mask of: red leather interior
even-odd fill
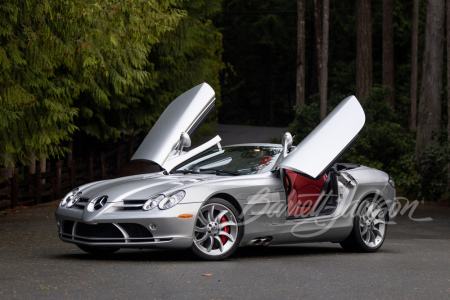
[[[317,181],[309,179],[294,172],[286,169],[287,175],[291,180],[293,186],[291,191],[288,197],[288,212],[289,216],[301,215],[308,214],[311,209],[315,205],[319,195],[321,189],[328,175],[325,175]]]

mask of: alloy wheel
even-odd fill
[[[239,233],[239,226],[233,211],[225,205],[217,203],[209,203],[201,208],[198,214],[194,230],[194,246],[203,253],[209,256],[216,256],[225,254],[236,244]]]
[[[385,211],[381,208],[379,204],[375,202],[367,202],[362,208],[360,212],[359,225],[359,230],[362,240],[368,247],[372,248],[376,248],[383,240],[385,235],[386,229],[386,215]]]

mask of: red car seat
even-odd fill
[[[289,170],[286,170],[286,174],[291,180],[292,185],[292,189],[288,197],[288,215],[291,216],[305,215],[309,213],[314,206],[317,205],[316,201],[318,200],[321,189],[328,175],[325,175],[318,180],[309,179],[301,175]]]

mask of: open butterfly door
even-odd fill
[[[312,179],[317,179],[323,176],[324,174],[348,148],[353,142],[365,123],[365,115],[361,105],[355,96],[350,96],[345,99],[304,139],[299,143],[297,147],[276,165],[275,167],[287,169],[300,173]]]

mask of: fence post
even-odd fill
[[[27,181],[31,181],[32,176],[31,173],[31,167],[29,166],[25,166],[24,169],[24,180]],[[28,188],[28,192],[32,192],[32,185],[29,185]]]
[[[76,164],[75,160],[71,160],[69,163],[70,171],[71,185],[73,189],[76,185]]]
[[[20,171],[16,168],[13,168],[12,177],[12,188],[11,192],[12,196],[11,207],[12,208],[16,207],[18,204],[18,189],[19,185],[18,178],[18,171]]]
[[[89,158],[88,167],[88,174],[89,182],[93,182],[94,180],[94,174],[93,167],[94,169],[93,158],[92,154]]]
[[[56,171],[55,188],[55,197],[58,198],[61,192],[61,188],[62,172],[62,165],[61,161],[58,161],[56,164]]]
[[[105,160],[104,153],[103,150],[100,155],[101,165],[101,178],[102,180],[106,178],[105,164]]]
[[[36,166],[35,175],[35,200],[36,204],[40,204],[41,203],[42,195],[42,188],[41,173],[41,169],[39,165]]]

